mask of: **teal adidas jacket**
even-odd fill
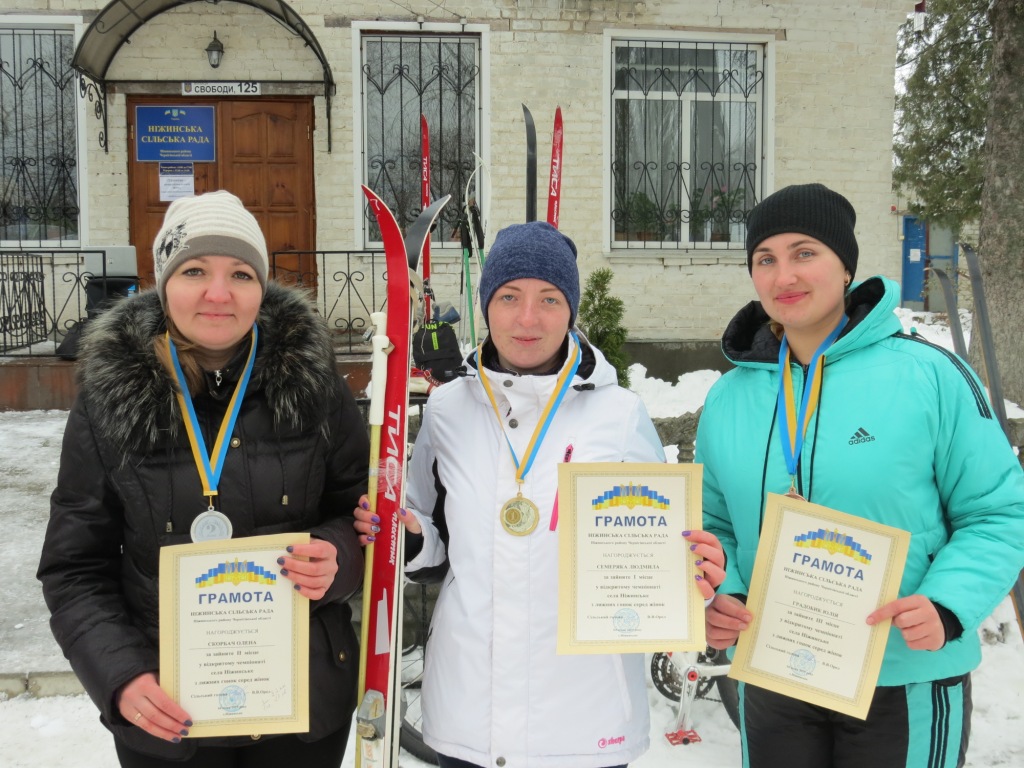
[[[995,417],[978,378],[959,357],[914,335],[904,334],[895,310],[900,288],[887,278],[873,277],[855,287],[850,294],[848,326],[826,354],[819,406],[809,425],[798,469],[798,491],[809,501],[909,531],[912,537],[899,597],[920,593],[953,612],[964,628],[962,636],[934,652],[910,651],[897,628],[891,629],[878,685],[899,685],[959,676],[978,666],[981,656],[977,628],[1006,595],[1024,565],[1024,474]],[[720,537],[728,559],[728,574],[719,592],[746,595],[753,567],[767,492],[786,493],[790,484],[776,420],[779,343],[766,325],[768,319],[759,302],[751,302],[732,320],[723,337],[723,353],[738,367],[724,375],[710,390],[698,428],[695,461],[704,465],[703,499],[705,528]],[[804,368],[793,364],[794,387],[798,399],[803,388]]]

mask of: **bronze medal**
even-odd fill
[[[798,493],[794,485],[791,485],[788,491],[784,495],[787,497],[802,501],[807,501],[803,496]]]
[[[516,536],[527,536],[537,528],[540,516],[538,506],[520,494],[506,502],[501,509],[500,516],[502,525],[509,534]]]

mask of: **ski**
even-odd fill
[[[366,547],[356,732],[357,740],[356,762],[362,768],[395,768],[398,764],[401,711],[399,657],[401,646],[401,595],[403,572],[404,527],[399,523],[399,508],[404,505],[406,444],[412,329],[412,295],[410,289],[410,253],[417,261],[435,218],[450,198],[446,196],[424,210],[408,229],[404,240],[393,214],[374,192],[362,186],[382,233],[387,273],[387,313],[374,313],[370,424],[371,455],[367,498],[382,524],[375,541]],[[386,443],[382,446],[382,433],[386,434]]]
[[[988,382],[990,400],[997,418],[1005,434],[1010,437],[997,361],[995,351],[980,265],[975,250],[968,244],[961,242],[960,246],[966,257],[974,302],[973,333],[979,334]],[[1024,572],[1022,572],[1011,589],[1010,594],[1013,603],[1019,630],[1024,638]]]
[[[557,229],[559,225],[562,172],[563,137],[563,124],[561,108],[557,106],[555,114],[553,132],[548,197],[547,222]]]
[[[983,357],[987,374],[990,399],[1001,427],[1009,437],[1008,426],[997,360],[996,359],[983,283],[982,275],[976,253],[970,245],[962,242],[961,247],[966,257],[974,302],[974,310],[973,329],[980,334]]]
[[[430,156],[428,127],[426,118],[422,113],[420,117],[421,139],[421,198],[422,210],[426,210],[429,206],[431,201],[430,186]],[[423,244],[422,259],[424,314],[425,320],[432,319],[431,310],[432,293],[430,285],[430,239],[429,234]]]
[[[942,268],[931,268],[933,272],[939,280],[946,304],[954,349],[955,353],[966,361],[968,356],[965,340],[959,317],[957,300],[950,279]]]
[[[537,220],[537,163],[536,130],[532,114],[524,103],[522,106],[526,130],[527,146],[526,177],[526,222],[532,222]]]

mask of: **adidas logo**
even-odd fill
[[[865,443],[875,441],[875,437],[870,434],[861,426],[853,435],[849,441],[850,445]]]

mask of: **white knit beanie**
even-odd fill
[[[269,267],[266,240],[255,218],[244,206],[239,198],[229,192],[221,190],[175,200],[170,205],[153,245],[154,268],[160,302],[166,307],[166,283],[183,261],[202,256],[229,256],[239,259],[253,268],[261,286],[265,291]]]

